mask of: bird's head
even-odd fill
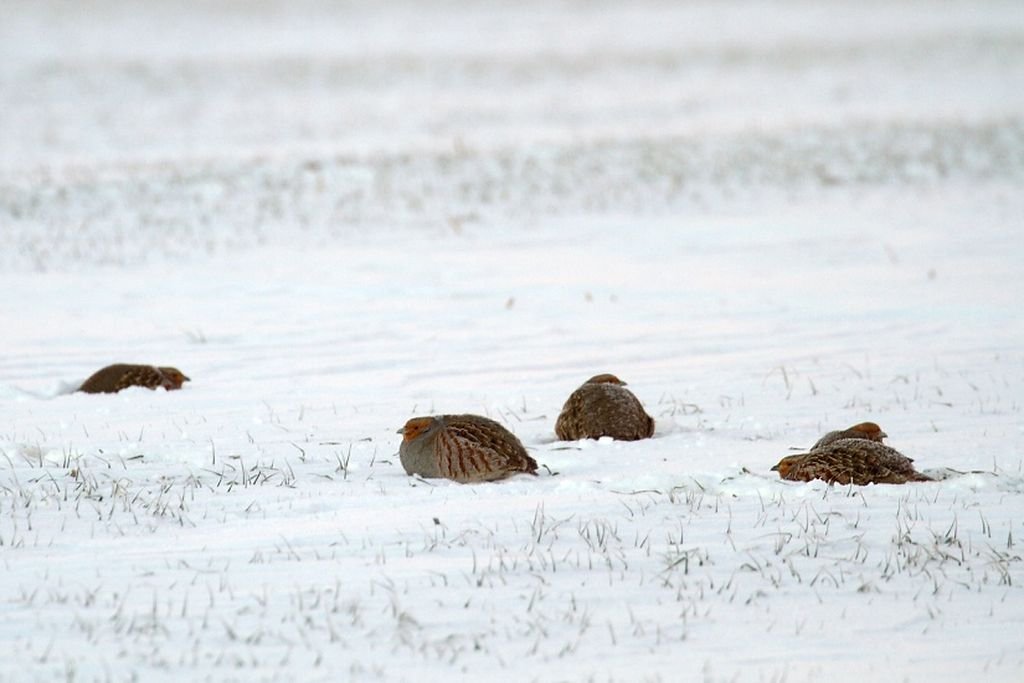
[[[798,455],[792,455],[782,458],[776,465],[771,468],[771,471],[778,471],[780,478],[786,479],[790,471],[793,467],[797,465],[804,456],[802,454]]]
[[[179,370],[173,367],[160,367],[159,370],[164,379],[162,384],[166,389],[171,390],[181,389],[183,383],[191,380]]]
[[[625,386],[627,384],[616,376],[608,373],[604,373],[593,376],[584,383],[587,384],[598,384],[607,383],[621,386]]]
[[[403,435],[403,442],[407,443],[430,433],[440,425],[441,421],[436,417],[431,417],[416,417],[409,420],[396,432]]]
[[[860,438],[878,442],[882,442],[882,440],[888,436],[875,422],[863,422],[849,428],[847,432],[851,433],[856,438]]]

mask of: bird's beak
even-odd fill
[[[888,434],[883,431],[879,433],[880,438],[888,438]]]
[[[403,427],[397,430],[396,433],[399,434],[403,434],[404,436],[405,429],[404,425]]]
[[[778,471],[779,469],[778,465],[776,465],[772,467],[770,471]]]
[[[188,376],[183,376],[183,381],[191,381],[191,378],[187,377]]]

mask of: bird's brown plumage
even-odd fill
[[[518,438],[497,422],[484,417],[473,415],[441,415],[411,418],[399,432],[404,435],[400,450],[400,459],[407,474],[417,474],[426,478],[447,478],[462,483],[498,480],[519,473],[536,474],[537,462],[528,455]]]
[[[572,440],[608,436],[620,440],[637,440],[651,437],[654,432],[654,420],[646,412],[637,398],[625,387],[625,383],[613,375],[601,374],[591,378],[573,392],[566,401],[556,421],[555,432],[560,440]]]
[[[829,483],[865,485],[875,483],[900,484],[917,481],[932,481],[932,478],[918,472],[913,467],[913,461],[892,448],[873,440],[858,438],[847,438],[833,441],[806,453],[784,457],[771,471],[778,471],[782,479],[797,481],[823,480]]]
[[[180,389],[185,381],[191,380],[175,367],[156,367],[147,365],[127,364],[115,364],[103,368],[92,375],[82,384],[78,391],[89,393],[115,393],[131,386],[138,386],[153,389],[161,386],[168,390]]]
[[[843,439],[849,438],[858,439],[864,439],[880,443],[888,436],[875,422],[863,422],[843,430],[839,430],[828,432],[817,441],[811,449],[814,450],[833,442]]]

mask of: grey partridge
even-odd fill
[[[853,438],[856,439],[864,439],[880,443],[889,436],[875,423],[871,422],[864,422],[855,425],[844,430],[839,430],[828,432],[817,441],[811,449],[814,450],[841,439]]]
[[[589,379],[569,396],[556,420],[555,431],[560,440],[596,439],[606,435],[618,440],[637,440],[652,437],[655,425],[653,418],[647,414],[639,401],[625,386],[625,382],[610,374],[600,374]]]
[[[131,386],[138,386],[154,389],[158,387],[163,387],[169,391],[180,389],[185,381],[191,380],[179,370],[172,367],[157,367],[145,365],[127,364],[115,364],[103,368],[92,375],[82,384],[78,391],[89,393],[115,393]]]
[[[518,473],[536,474],[537,464],[527,453],[520,440],[496,421],[476,415],[439,415],[411,418],[399,432],[404,437],[400,447],[400,460],[407,474],[417,474],[425,478],[447,478],[462,483],[468,483],[499,480]]]
[[[865,485],[870,484],[901,484],[918,481],[933,481],[931,477],[918,472],[914,469],[912,460],[890,447],[873,440],[858,438],[837,439],[807,453],[787,456],[771,469],[778,472],[782,479],[797,481],[823,480],[829,483]]]

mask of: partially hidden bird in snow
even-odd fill
[[[157,367],[148,365],[130,364],[114,364],[100,369],[92,375],[79,387],[78,391],[89,393],[115,393],[132,386],[138,386],[153,389],[162,387],[169,391],[181,389],[184,382],[191,380],[175,367]]]
[[[653,436],[655,425],[653,418],[647,414],[640,402],[632,392],[626,388],[626,383],[611,374],[599,374],[587,380],[568,397],[556,421],[555,432],[559,440],[597,439],[603,436],[608,436],[618,440],[637,440]]]

